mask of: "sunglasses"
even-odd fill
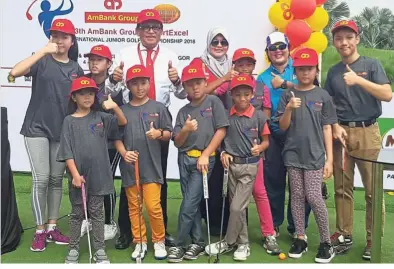
[[[274,52],[278,50],[283,50],[287,49],[288,45],[287,47],[287,44],[280,44],[278,45],[272,45],[268,47],[268,50]]]
[[[227,47],[229,44],[227,40],[223,39],[222,41],[217,40],[213,40],[211,43],[211,46],[216,47],[220,44],[224,47]]]
[[[160,25],[153,25],[143,24],[145,25],[140,25],[138,28],[146,32],[148,32],[152,29],[154,32],[158,32],[164,28]]]

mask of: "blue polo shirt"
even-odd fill
[[[272,108],[271,111],[272,119],[275,117],[279,103],[283,90],[282,88],[277,89],[273,89],[271,82],[273,78],[272,73],[280,75],[283,79],[291,82],[294,84],[298,84],[294,71],[293,65],[293,61],[290,57],[288,63],[285,68],[283,73],[280,73],[272,64],[262,73],[257,77],[257,81],[262,82],[269,88]],[[280,131],[278,123],[274,122],[271,119],[270,126],[271,132],[277,133],[282,131]]]

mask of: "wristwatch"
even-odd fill
[[[281,86],[282,89],[287,89],[287,80],[284,80]]]
[[[163,129],[158,129],[161,133],[161,135],[157,138],[162,138],[164,133]]]

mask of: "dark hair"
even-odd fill
[[[77,110],[77,106],[76,102],[73,101],[72,97],[77,93],[85,89],[82,89],[78,91],[72,93],[69,99],[67,110],[67,115],[69,115],[73,114]],[[100,110],[100,106],[98,98],[96,93],[94,100],[95,98],[93,105],[91,106],[91,110],[98,111]]]
[[[68,55],[69,59],[70,59],[77,62],[78,60],[79,51],[78,42],[75,35],[71,35],[73,44],[70,48],[68,52]]]

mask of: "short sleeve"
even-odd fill
[[[371,75],[372,82],[380,85],[389,84],[391,84],[382,65],[379,61],[375,60],[373,65],[372,72],[372,77]]]
[[[112,140],[112,141],[121,139],[120,138],[120,136],[118,122],[117,118],[113,115],[108,113],[102,112],[100,112],[101,116],[103,122],[106,135],[108,140]]]
[[[282,95],[281,95],[279,103],[276,114],[273,120],[275,122],[279,122],[280,119],[284,113],[288,102],[288,91],[283,91]]]
[[[69,159],[74,159],[74,156],[72,150],[72,144],[70,130],[70,123],[69,119],[65,118],[65,121],[64,119],[60,138],[60,144],[56,160],[59,162],[64,162]]]
[[[272,134],[271,133],[270,131],[267,123],[264,123],[263,130],[262,128],[261,136],[268,135]]]
[[[185,121],[184,115],[183,114],[182,109],[178,112],[175,124],[173,131],[172,139],[176,139],[175,138],[181,131],[184,125]]]
[[[230,83],[228,82],[226,82],[224,83],[218,87],[216,89],[216,91],[215,89],[217,95],[220,96],[226,94],[229,89],[230,85]]]
[[[335,107],[332,100],[331,96],[326,96],[325,99],[324,104],[323,102],[322,115],[323,118],[322,123],[324,125],[331,125],[337,123],[337,117]]]
[[[38,70],[43,69],[45,65],[47,57],[44,57],[31,66],[30,71],[26,74],[23,76],[28,77],[36,77],[38,72]]]
[[[263,107],[267,109],[271,109],[272,107],[271,101],[270,92],[269,88],[265,85],[264,86],[264,92]]]
[[[172,122],[170,115],[168,111],[163,104],[161,109],[160,116],[160,128],[164,130],[172,132],[173,129]]]
[[[84,76],[85,75],[84,71],[81,66],[77,63],[78,67],[77,73],[78,77]]]
[[[229,126],[229,122],[228,115],[220,99],[215,96],[214,97],[212,103],[213,116],[215,124],[215,128],[217,129]]]
[[[331,82],[330,84],[331,78],[331,73],[329,70],[328,72],[325,83],[324,88],[329,94],[330,96],[334,96],[334,92],[332,87],[331,86]]]

